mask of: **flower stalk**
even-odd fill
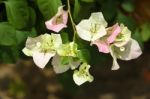
[[[72,26],[74,34],[73,37],[73,41],[75,41],[76,31],[75,24],[72,17],[71,13],[70,2],[71,1],[67,0],[68,11],[68,15],[69,15]]]

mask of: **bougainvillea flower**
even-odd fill
[[[67,25],[68,16],[68,12],[63,10],[63,6],[60,6],[58,9],[58,11],[56,15],[49,20],[45,22],[47,29],[57,32],[58,32],[64,28],[68,27],[67,26],[66,23]]]
[[[73,57],[67,56],[69,57],[60,56],[56,54],[53,58],[52,60],[52,64],[53,68],[56,73],[61,73],[65,72],[70,69],[73,70],[79,66],[80,65],[80,61],[79,60],[75,60]]]
[[[78,53],[77,44],[73,42],[69,42],[71,43],[62,44],[57,51],[58,55],[63,56],[69,56],[76,57],[77,51]]]
[[[35,64],[39,67],[42,68],[44,68],[46,64],[47,64],[51,57],[53,57],[56,53],[56,51],[62,43],[62,42],[60,34],[54,34],[52,33],[51,35],[47,34],[41,35],[37,37],[34,38],[28,37],[28,39],[27,39],[25,48],[23,50],[24,54],[28,56],[32,56]]]
[[[96,40],[90,43],[93,44],[94,44],[98,47],[99,51],[99,52],[108,53],[110,52],[109,45],[110,47],[110,43],[111,45],[115,40],[117,36],[118,36],[121,31],[121,29],[119,25],[117,24],[113,25],[112,27],[108,28],[107,29],[107,34],[103,37]]]
[[[73,74],[73,79],[76,84],[79,85],[79,86],[88,81],[88,82],[92,82],[94,80],[93,76],[89,73],[90,65],[86,64],[88,63],[84,63],[80,65],[79,70],[75,70]]]
[[[113,58],[113,63],[112,70],[116,70],[119,69],[119,66],[117,62],[117,59],[125,60],[129,60],[138,58],[142,53],[141,49],[137,41],[133,39],[130,39],[128,43],[125,45],[121,47],[117,47],[115,44],[111,46],[111,54]]]
[[[82,20],[76,27],[77,31],[77,33],[81,39],[88,41],[94,41],[104,36],[105,34],[106,36],[106,31],[105,27],[107,26],[107,23],[104,18],[101,12],[96,12],[98,13],[92,13],[89,19]]]
[[[77,58],[77,54],[79,50],[77,48],[77,44],[73,42],[69,42],[71,43],[61,44],[57,50],[57,54],[59,54],[55,56],[52,60],[52,64],[55,72],[58,73],[62,73],[66,71],[71,68],[72,70],[78,67],[80,63],[79,59],[75,59]]]

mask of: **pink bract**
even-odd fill
[[[119,25],[117,24],[119,23],[117,23],[111,27],[111,29],[112,27],[111,34],[107,39],[108,44],[109,43],[113,43],[118,35],[121,31],[121,29]]]
[[[45,22],[46,26],[46,28],[55,32],[58,32],[64,28],[68,27],[67,26],[66,23],[67,25],[68,16],[68,12],[63,10],[63,6],[60,6],[58,9],[58,11],[56,15],[49,20]]]
[[[117,22],[116,24],[109,28],[108,29],[107,34],[108,32],[107,36],[101,39],[96,40],[91,43],[92,44],[94,44],[98,47],[99,51],[100,52],[107,53],[111,52],[110,51],[109,47],[111,43],[113,43],[118,35],[121,31],[121,29],[119,25],[118,24]]]
[[[107,42],[99,40],[96,40],[91,43],[94,44],[98,47],[99,51],[100,52],[107,53],[111,52],[109,50],[109,44]]]

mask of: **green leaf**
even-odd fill
[[[70,58],[67,56],[63,56],[65,57],[61,57],[61,64],[64,65],[68,65],[70,61]]]
[[[141,27],[141,31],[142,41],[146,42],[147,41],[150,39],[150,23],[145,23],[147,24],[143,24]]]
[[[88,63],[90,60],[90,55],[89,50],[85,49],[81,49],[77,54],[77,57],[83,62],[84,62]]]
[[[48,20],[52,17],[57,13],[58,7],[62,5],[61,0],[37,0],[37,4],[39,9],[43,16],[45,20]]]
[[[68,33],[64,32],[61,33],[62,42],[65,44],[65,43],[69,43],[69,38]]]
[[[0,26],[0,45],[11,46],[11,45],[15,45],[16,43],[16,38],[15,35],[16,37],[16,32],[14,28],[10,25],[8,23],[4,22],[2,23],[1,21]]]
[[[23,29],[27,27],[29,18],[29,14],[27,2],[26,0],[7,0],[9,1],[5,1],[6,10],[7,14],[7,16],[9,23],[13,25],[16,29]]]
[[[31,29],[34,25],[35,27],[36,21],[36,14],[34,9],[30,7],[28,7],[29,11],[29,17],[28,24],[28,28],[30,28]]]

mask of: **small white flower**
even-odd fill
[[[73,75],[73,79],[76,84],[79,85],[79,86],[88,81],[88,82],[92,82],[94,80],[93,76],[89,73],[90,65],[86,64],[88,63],[83,63],[79,68],[79,70],[75,70]]]
[[[44,34],[34,38],[28,37],[27,39],[25,48],[23,50],[24,54],[28,56],[32,56],[35,63],[38,67],[43,68],[44,68],[46,64],[47,64],[51,57],[53,57],[56,53],[57,48],[62,44],[62,42],[60,34],[53,34],[53,32],[50,36],[49,34]]]
[[[82,20],[76,27],[77,31],[77,33],[81,39],[82,38],[84,40],[89,41],[93,41],[98,39],[104,36],[105,34],[106,36],[106,31],[105,27],[107,26],[107,23],[104,18],[101,12],[96,12],[98,13],[92,13],[89,19]]]

